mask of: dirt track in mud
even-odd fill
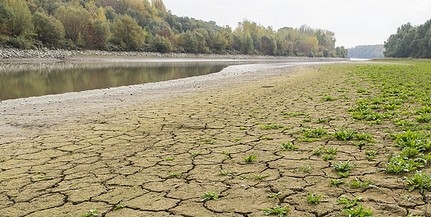
[[[407,191],[401,177],[385,174],[377,168],[388,158],[383,154],[392,151],[385,126],[370,126],[353,121],[347,110],[359,96],[346,75],[320,71],[317,67],[290,69],[277,69],[277,73],[267,77],[234,83],[194,93],[182,94],[143,103],[124,104],[124,106],[65,119],[63,123],[14,126],[21,129],[21,133],[12,130],[0,140],[0,216],[78,216],[96,214],[103,216],[264,216],[263,210],[277,205],[290,207],[289,216],[342,216],[342,206],[337,204],[337,198],[344,195],[349,198],[362,197],[362,206],[372,208],[374,216],[407,216],[407,211],[415,210],[419,213],[429,213],[426,199],[416,191]],[[354,129],[361,132],[371,132],[377,141],[374,146],[361,149],[352,142],[338,141],[330,137],[311,142],[303,141],[303,128],[325,128],[330,134],[341,128]],[[355,167],[340,186],[331,186],[331,180],[339,177],[331,166],[339,161],[355,163]],[[326,161],[312,153],[319,146],[338,149],[335,159]],[[348,184],[353,180],[371,180],[373,185],[366,188],[353,188]],[[320,204],[314,205],[307,203],[308,192],[323,196]],[[364,153],[366,148],[380,151],[381,155],[372,161],[367,160]],[[299,148],[292,151],[282,150],[281,144],[291,141]],[[220,196],[215,200],[203,200],[202,195],[212,191]],[[323,100],[327,95],[334,96],[337,100]],[[251,156],[257,157],[248,162],[244,159]]]

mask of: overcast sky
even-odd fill
[[[187,16],[206,21],[214,21],[219,25],[223,26],[228,25],[235,29],[238,23],[246,19],[267,26],[272,26],[275,30],[284,27],[299,27],[305,24],[313,28],[319,28],[329,30],[334,32],[337,40],[337,46],[353,47],[357,45],[378,44],[383,44],[391,34],[395,33],[397,28],[403,24],[409,22],[415,25],[423,24],[431,18],[431,0],[164,0],[166,7],[174,14],[180,16]]]

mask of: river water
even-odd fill
[[[129,62],[125,63],[111,62],[85,63],[76,63],[22,64],[3,64],[0,70],[0,100],[23,98],[53,94],[99,89],[140,84],[171,80],[182,78],[209,74],[221,71],[224,68],[235,63],[229,62],[204,62]]]

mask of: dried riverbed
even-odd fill
[[[218,74],[151,84],[25,99],[9,100],[0,103],[0,187],[0,207],[3,216],[77,216],[95,214],[107,216],[263,216],[266,208],[289,207],[289,216],[341,216],[344,207],[336,201],[342,196],[350,199],[362,197],[360,203],[373,211],[374,216],[405,216],[409,210],[429,214],[427,203],[418,192],[407,192],[400,177],[387,175],[378,170],[378,165],[387,158],[383,155],[375,161],[369,161],[361,148],[351,142],[338,141],[328,137],[309,142],[303,139],[303,129],[325,128],[329,134],[342,127],[355,129],[362,132],[372,132],[376,141],[372,149],[387,154],[394,148],[388,145],[385,130],[382,126],[372,126],[353,121],[347,111],[360,96],[347,74],[312,66],[291,68],[290,64],[272,65],[250,66],[248,70],[231,67]],[[343,185],[331,186],[331,180],[339,178],[332,166],[339,161],[354,161],[355,167]],[[319,146],[338,150],[335,158],[326,161],[313,153]],[[373,180],[373,186],[364,188],[352,188],[348,182]],[[306,202],[309,193],[322,196],[320,204],[314,205]],[[293,142],[292,150],[282,149],[282,144]],[[330,101],[327,95],[337,98]]]

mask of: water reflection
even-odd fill
[[[21,98],[51,94],[55,94],[105,88],[139,84],[169,80],[208,74],[220,71],[230,64],[221,62],[214,62],[206,63],[202,62],[170,63],[165,62],[161,63],[68,63],[25,65],[1,65],[0,74],[0,99],[4,100],[7,99]]]

